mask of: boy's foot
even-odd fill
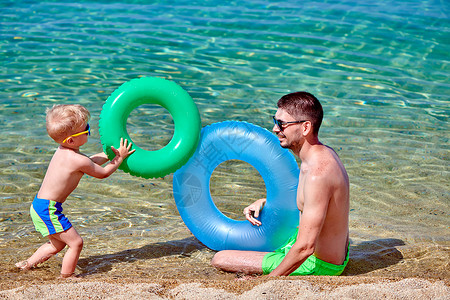
[[[70,273],[72,274],[60,274],[60,277],[58,278],[63,279],[74,280],[78,280],[80,279],[77,274],[76,276],[75,273]]]
[[[32,266],[30,265],[29,264],[27,260],[23,261],[22,261],[15,264],[16,267],[22,270],[27,270],[31,269]]]

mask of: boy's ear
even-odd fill
[[[66,141],[65,143],[71,145],[75,142],[74,141],[72,137],[69,137]]]

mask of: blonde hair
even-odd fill
[[[59,105],[55,105],[51,108],[46,110],[46,125],[47,131],[50,137],[58,143],[61,143],[64,139],[73,134],[77,133],[76,130],[82,126],[87,124],[90,118],[90,114],[88,110],[84,107],[78,104],[71,105],[65,104],[61,104]]]

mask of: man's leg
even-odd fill
[[[231,272],[241,272],[247,274],[263,274],[262,265],[263,258],[268,252],[247,251],[229,250],[224,250],[216,253],[211,262],[213,266],[224,271]]]

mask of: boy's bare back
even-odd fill
[[[60,145],[52,158],[37,197],[63,203],[76,187],[84,174],[97,178],[105,178],[112,174],[126,157],[135,151],[130,151],[131,143],[127,144],[127,140],[121,140],[121,145],[119,149],[111,148],[117,156],[106,166],[102,168],[101,164],[109,160],[104,153],[95,154],[95,160],[79,152],[78,149],[73,149]]]
[[[56,151],[52,158],[38,194],[38,198],[52,200],[58,202],[63,203],[66,199],[73,191],[77,186],[80,180],[84,174],[81,170],[81,166],[91,160],[82,154],[71,149],[62,147],[60,146]]]

